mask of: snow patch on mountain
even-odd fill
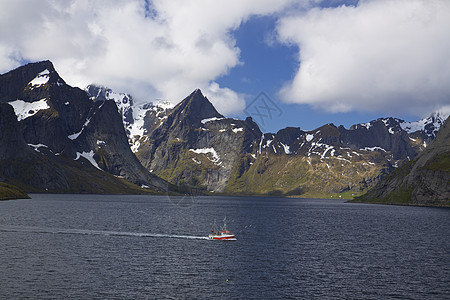
[[[173,108],[175,106],[168,101],[162,100],[158,100],[157,102],[140,105],[134,105],[131,101],[131,105],[129,107],[129,114],[127,118],[125,110],[120,111],[123,117],[125,129],[129,138],[129,143],[133,152],[137,152],[140,146],[140,140],[146,133],[144,126],[146,116],[148,112],[153,111],[161,123],[167,118],[167,111]]]
[[[31,81],[27,84],[27,86],[30,85],[32,89],[33,88],[36,88],[47,83],[49,79],[49,77],[50,71],[47,69],[37,74],[37,76]]]
[[[102,147],[106,145],[106,142],[101,140],[97,140],[96,144],[100,147]]]
[[[7,103],[10,104],[13,108],[15,113],[18,121],[21,121],[36,114],[38,111],[43,110],[51,108],[50,107],[47,102],[46,98],[40,100],[32,102],[26,102],[22,100],[17,100],[9,102]]]
[[[380,151],[387,152],[386,150],[380,147],[376,147],[377,146],[373,147],[365,147],[359,150],[366,151],[375,151],[379,150]]]
[[[403,130],[410,134],[418,131],[422,131],[426,133],[429,137],[434,138],[436,135],[440,127],[442,126],[449,115],[440,113],[435,113],[430,116],[421,120],[414,122],[407,122],[400,120],[399,124]]]
[[[284,148],[285,154],[291,154],[290,147],[289,145],[286,145],[282,143],[280,143],[283,148]]]
[[[35,151],[40,153],[39,149],[40,147],[47,148],[48,148],[48,146],[43,144],[28,144],[28,146],[29,146],[33,148],[34,148]]]
[[[201,123],[204,124],[208,123],[209,122],[222,120],[225,118],[211,117],[213,118],[209,118],[201,120]]]
[[[90,123],[90,119],[87,119],[85,123],[83,125],[81,129],[78,133],[74,133],[74,134],[68,136],[68,137],[70,140],[74,140],[78,138],[79,136],[83,131],[86,126]]]
[[[274,140],[267,140],[265,146],[264,144],[263,148],[266,148],[270,146],[273,141]]]
[[[197,154],[203,154],[208,155],[206,154],[211,154],[212,158],[210,158],[207,156],[209,160],[216,164],[219,163],[220,158],[215,149],[211,147],[211,148],[194,149],[190,149],[188,150]]]
[[[395,132],[394,128],[395,124],[391,124],[393,121],[397,123],[398,125],[398,119],[389,118],[381,119],[381,120],[385,125],[385,126],[390,134],[392,135],[396,133]]]
[[[311,142],[313,140],[314,136],[315,135],[310,134],[306,134],[306,140],[307,142]]]
[[[77,160],[81,157],[85,158],[86,159],[95,167],[100,170],[102,170],[98,165],[94,158],[95,153],[94,152],[92,149],[90,152],[85,152],[83,151],[82,153],[78,152],[75,154],[77,155],[75,159],[73,160]]]

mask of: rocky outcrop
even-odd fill
[[[450,205],[450,122],[448,118],[445,123],[440,129],[434,141],[413,161],[401,167],[387,177],[366,194],[354,201],[363,202],[376,202],[398,204],[427,205]]]

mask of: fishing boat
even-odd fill
[[[236,239],[234,234],[232,234],[228,229],[227,231],[226,222],[226,217],[224,220],[224,224],[220,231],[219,229],[217,231],[215,221],[214,224],[213,228],[210,232],[208,238],[211,240],[224,240],[235,241]]]

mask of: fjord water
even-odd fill
[[[161,196],[51,195],[32,195],[32,199],[0,202],[0,299],[142,299],[181,298],[270,299],[285,298],[310,299],[450,299],[450,210],[442,208],[407,207],[360,204],[348,204],[341,200],[229,197],[207,197],[189,198]],[[236,242],[212,241],[205,239],[215,218],[219,225],[225,216],[229,229],[238,237]]]

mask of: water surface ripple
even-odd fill
[[[351,204],[336,200],[230,197],[197,197],[192,205],[185,207],[163,196],[46,195],[32,195],[33,199],[0,202],[0,299],[178,299],[182,298],[205,299],[219,298],[232,299],[450,299],[450,209],[436,208]],[[236,234],[237,242],[210,241],[206,237],[215,218],[218,224],[225,216],[230,230]]]

